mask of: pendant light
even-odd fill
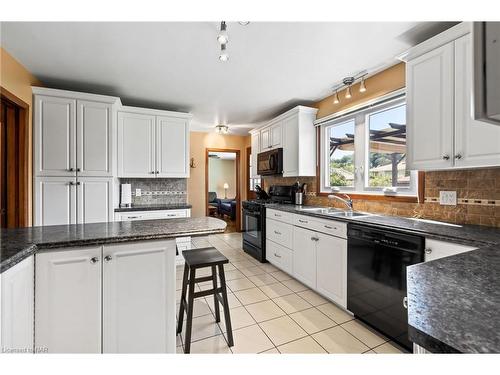
[[[338,94],[338,90],[335,90],[335,94],[334,96],[333,103],[336,104],[340,103],[340,102]]]
[[[227,26],[224,20],[221,22],[220,31],[217,37],[217,42],[218,40],[219,44],[223,45],[228,43],[229,39],[227,31]]]
[[[221,46],[221,51],[219,56],[219,60],[223,62],[225,62],[229,60],[229,56],[227,52],[226,46],[227,45],[223,44]]]
[[[354,83],[355,79],[354,77],[346,77],[345,79],[344,77],[343,83],[346,87],[347,85],[345,97],[346,99],[350,99],[352,97],[351,86]]]
[[[366,92],[366,88],[364,76],[361,79],[360,87],[359,92],[363,93]]]
[[[351,86],[349,85],[348,87],[347,85],[345,97],[346,99],[350,99],[352,96],[351,90]]]

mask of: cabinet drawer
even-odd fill
[[[266,219],[266,239],[269,239],[286,247],[291,249],[293,244],[293,239],[292,241],[293,233],[293,225],[285,223],[270,219]]]
[[[179,209],[177,210],[171,210],[149,211],[139,211],[121,212],[115,213],[115,221],[125,221],[148,220],[160,219],[179,218],[190,217],[190,209]]]
[[[268,239],[266,242],[266,259],[271,263],[285,272],[292,275],[293,265],[293,252],[289,249],[274,242]]]
[[[275,220],[290,224],[293,224],[294,220],[294,214],[289,212],[287,212],[271,209],[266,209],[266,218],[274,219]]]
[[[294,217],[294,225],[317,231],[323,233],[343,238],[347,238],[347,227],[346,223],[344,223],[332,220],[318,218],[314,218],[309,216],[295,214]]]

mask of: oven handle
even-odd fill
[[[261,217],[261,213],[255,213],[251,211],[246,211],[248,210],[243,209],[243,215],[246,215],[254,217],[259,218]]]

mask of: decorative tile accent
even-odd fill
[[[500,206],[500,200],[481,199],[467,198],[458,198],[457,200],[457,204],[470,205],[492,206]],[[439,203],[439,197],[425,197],[425,203]]]
[[[128,178],[120,178],[120,184],[125,183],[131,184],[132,196],[132,204],[140,205],[155,204],[183,204],[187,203],[187,180],[182,178],[154,178],[150,179]],[[141,189],[141,196],[136,196],[135,189]]]

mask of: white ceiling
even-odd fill
[[[2,46],[47,86],[51,87],[119,96],[124,104],[162,109],[188,111],[193,113],[193,130],[211,130],[218,123],[229,124],[231,134],[246,134],[249,129],[262,122],[297,104],[307,104],[329,95],[331,87],[344,77],[360,71],[376,69],[385,64],[392,64],[396,55],[425,38],[449,26],[442,23],[391,22],[360,23],[251,22],[247,27],[234,22],[228,23],[230,61],[223,63],[218,60],[219,48],[216,38],[219,22],[101,23],[90,22],[82,23],[3,23],[1,25],[0,41]]]

